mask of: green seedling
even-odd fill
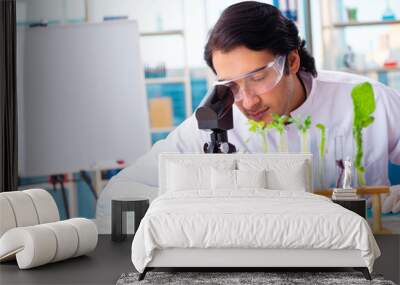
[[[355,86],[352,90],[351,95],[353,103],[354,112],[353,129],[353,137],[355,141],[356,145],[356,155],[354,164],[357,172],[358,181],[360,185],[366,185],[365,176],[365,169],[363,165],[363,145],[362,130],[366,128],[374,122],[374,118],[372,115],[375,110],[375,101],[374,92],[372,86],[369,82],[365,82]]]
[[[280,137],[279,150],[282,152],[286,152],[288,151],[288,147],[284,136],[286,122],[288,122],[288,118],[286,115],[280,116],[277,114],[272,114],[272,118],[273,118],[272,122],[268,125],[270,129],[271,128],[275,128],[280,135]]]
[[[267,136],[268,128],[265,123],[266,122],[260,121],[259,122],[249,119],[247,123],[249,126],[249,132],[256,133],[256,134],[261,136],[262,144],[262,148],[264,153],[268,153],[268,147]],[[248,142],[249,139],[245,140]]]
[[[311,116],[308,115],[305,119],[306,120],[302,121],[298,118],[293,117],[288,120],[290,122],[295,124],[299,131],[301,135],[302,143],[302,151],[305,152],[309,152],[309,141],[308,137],[309,131],[310,128],[312,123]]]
[[[271,128],[275,128],[278,132],[279,134],[283,134],[285,130],[285,123],[288,122],[288,118],[286,115],[280,116],[277,114],[272,114],[272,117],[273,119],[270,124],[269,124]]]
[[[321,132],[319,148],[320,155],[321,159],[324,159],[325,154],[326,150],[325,151],[326,137],[326,128],[324,124],[318,123],[316,126],[320,131]]]
[[[319,123],[315,126],[320,130],[321,134],[320,136],[319,151],[320,156],[319,161],[318,168],[319,174],[318,172],[320,187],[320,189],[322,189],[326,186],[325,183],[325,159],[326,147],[325,149],[326,141],[326,128],[324,124]]]
[[[295,124],[299,131],[303,133],[305,133],[310,129],[312,122],[311,117],[309,114],[304,121],[301,121],[301,119],[294,117],[290,118],[288,121]]]

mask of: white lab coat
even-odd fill
[[[317,77],[312,79],[312,85],[306,101],[298,108],[291,112],[291,116],[304,118],[308,115],[312,116],[313,125],[310,131],[310,149],[314,156],[314,174],[317,174],[318,157],[319,131],[314,124],[323,123],[327,128],[326,181],[329,186],[334,186],[337,176],[337,170],[335,166],[335,137],[342,135],[344,139],[344,156],[352,156],[355,152],[355,146],[352,135],[353,109],[351,91],[355,84],[367,81],[371,82],[375,93],[376,107],[374,114],[375,122],[363,131],[364,145],[364,164],[366,168],[366,183],[372,185],[388,185],[388,160],[400,165],[400,93],[380,83],[361,76],[346,73],[326,71],[320,71]],[[174,130],[169,135],[165,140],[158,141],[151,150],[131,165],[112,178],[99,199],[97,209],[97,220],[102,219],[110,213],[110,200],[112,196],[127,195],[148,197],[152,199],[157,196],[158,176],[158,155],[162,152],[202,152],[203,144],[209,140],[209,132],[198,129],[196,119],[193,114]],[[261,139],[248,131],[247,119],[235,105],[233,109],[234,123],[234,129],[228,131],[228,140],[235,145],[238,151],[253,153],[262,152]],[[300,152],[300,139],[297,128],[292,124],[287,126],[288,143],[290,152]],[[268,135],[269,151],[277,151],[277,141],[276,136],[272,130]],[[102,225],[103,229],[110,228],[109,221]],[[314,186],[317,182],[317,175],[314,175]],[[249,142],[245,142],[250,137]]]

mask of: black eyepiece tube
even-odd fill
[[[229,87],[221,85],[217,85],[208,96],[205,102],[202,106],[198,108],[195,115],[198,122],[199,129],[215,129],[228,130],[233,128],[233,119],[232,106],[234,102],[234,98],[232,92]]]
[[[203,145],[203,149],[205,153],[233,153],[237,151],[234,145],[229,143],[227,131],[233,128],[233,115],[232,106],[234,102],[233,94],[229,87],[221,85],[217,85],[208,96],[203,105],[197,109],[195,114],[198,124],[198,129],[208,130],[212,130],[210,136],[211,140]]]

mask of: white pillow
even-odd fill
[[[236,172],[235,170],[225,169],[219,169],[212,167],[211,170],[211,189],[214,190],[232,190],[236,189]]]
[[[299,164],[295,165],[291,168],[283,169],[276,168],[267,170],[267,174],[268,188],[278,190],[300,191],[307,192],[307,185],[306,172],[305,168],[304,164]]]
[[[266,178],[266,170],[234,170],[220,169],[212,168],[211,173],[211,186],[212,190],[216,191],[227,190],[233,191],[234,190],[239,190],[243,188],[266,188],[267,183]]]
[[[202,166],[190,165],[186,165],[174,163],[170,163],[168,171],[168,185],[167,189],[170,191],[183,191],[197,189],[210,189],[210,167]]]
[[[266,169],[266,175],[267,187],[265,188],[276,190],[305,191],[307,191],[308,187],[308,180],[307,175],[308,171],[308,164],[303,160],[297,160],[265,159],[240,159],[238,162],[238,166],[239,170],[255,170]]]
[[[243,188],[267,188],[267,179],[266,172],[263,168],[262,170],[236,170],[237,182],[237,187],[238,189]]]
[[[188,159],[179,159],[167,162],[167,177],[166,181],[167,187],[167,191],[203,190],[211,190],[211,169],[214,168],[218,169],[231,170],[235,168],[235,160],[228,160],[220,159],[216,160],[204,159],[200,160],[186,158]]]

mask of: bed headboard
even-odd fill
[[[234,162],[236,166],[239,160],[252,160],[263,161],[267,163],[286,162],[288,166],[293,162],[304,162],[306,167],[305,176],[307,186],[306,189],[307,192],[313,192],[313,188],[312,153],[282,153],[260,154],[220,154],[186,153],[161,153],[159,156],[159,194],[162,194],[166,192],[167,178],[167,171],[169,163],[176,162],[188,161],[201,164],[205,163],[213,165],[220,160]]]

